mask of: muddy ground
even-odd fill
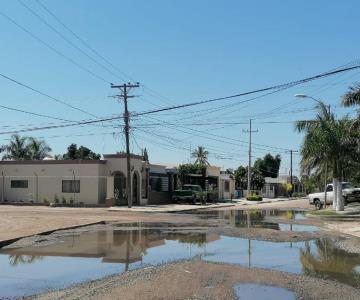
[[[240,283],[255,283],[266,284],[285,288],[295,292],[297,299],[360,299],[360,290],[351,287],[340,283],[275,271],[258,269],[254,268],[250,269],[238,266],[205,262],[198,260],[191,260],[137,270],[91,282],[86,283],[60,291],[56,291],[30,298],[31,299],[235,299],[233,286]],[[142,222],[144,227],[165,229],[170,232],[179,232],[184,233],[198,231],[222,235],[277,242],[290,242],[303,241],[326,236],[339,236],[338,232],[328,231],[330,223],[319,218],[310,218],[303,220],[287,220],[274,218],[273,222],[318,226],[326,231],[308,232],[282,231],[265,228],[237,228],[221,224],[222,220],[212,219],[202,219],[198,216],[189,214],[129,212],[110,212],[102,208],[72,208],[26,207],[0,206],[0,240],[30,236],[19,240],[7,247],[9,251],[13,248],[45,246],[57,243],[67,236],[81,233],[113,229],[125,230],[130,226],[136,227],[138,222]],[[289,201],[256,205],[239,205],[221,210],[236,209],[310,209],[306,200],[293,200]],[[339,247],[352,253],[360,253],[360,246],[357,239],[347,239],[339,242]],[[90,224],[97,222],[103,222],[99,224],[71,229],[55,230],[79,225]],[[45,235],[35,235],[50,230],[55,232]],[[349,222],[345,223],[350,228]]]
[[[128,212],[113,212],[109,211],[105,208],[78,208],[56,207],[22,206],[0,205],[0,242],[41,233],[75,226],[90,224],[103,221],[124,222],[163,222],[180,223],[193,221],[194,217],[189,214],[160,213]],[[291,208],[310,209],[309,205],[306,199],[294,200],[271,203],[248,205],[243,205],[239,204],[233,207],[223,208],[224,209],[250,209],[255,208],[260,209],[277,208],[284,209]]]
[[[263,284],[285,288],[295,293],[296,299],[319,300],[345,299],[350,300],[360,299],[360,290],[337,282],[290,274],[276,271],[241,267],[224,264],[212,263],[196,260],[169,264],[158,267],[150,267],[129,272],[119,275],[111,276],[101,280],[89,282],[66,290],[56,291],[33,297],[27,298],[40,300],[61,299],[67,300],[74,299],[100,299],[104,300],[121,299],[131,300],[168,299],[236,299],[232,287],[240,283],[252,283]]]

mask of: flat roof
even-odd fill
[[[107,160],[83,160],[77,159],[79,160],[16,160],[18,161],[12,160],[2,160],[0,161],[0,165],[47,165],[68,164],[105,164]]]
[[[103,154],[103,157],[106,158],[126,158],[126,153],[121,153],[117,154]],[[143,160],[143,157],[141,155],[131,154],[130,153],[130,157],[134,159],[138,159]]]

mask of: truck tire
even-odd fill
[[[315,199],[317,200],[314,200],[314,205],[316,210],[320,210],[321,209],[323,205],[321,203],[319,199]]]

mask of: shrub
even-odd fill
[[[304,197],[307,195],[305,193],[301,192],[296,192],[292,194],[293,197],[298,198]]]
[[[74,200],[72,199],[70,199],[69,203],[72,204],[74,204]]]
[[[62,200],[62,204],[66,204],[66,202],[67,202],[65,197],[63,197]]]
[[[54,203],[58,204],[60,201],[60,200],[57,194],[55,194],[54,197]]]
[[[262,197],[259,195],[255,193],[249,193],[246,198],[249,201],[262,201]]]
[[[44,197],[43,199],[43,203],[46,205],[50,205],[50,203],[47,197]]]

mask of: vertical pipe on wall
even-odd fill
[[[36,184],[35,189],[35,198],[37,204],[38,201],[38,176],[36,172],[34,172],[35,178],[35,186]]]
[[[5,180],[4,173],[2,170],[2,193],[1,198],[3,203],[5,199],[4,193],[5,195]]]

